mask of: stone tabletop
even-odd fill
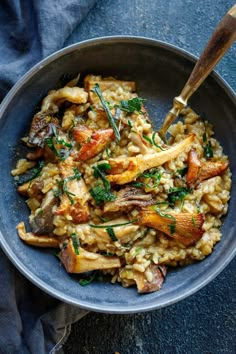
[[[64,348],[65,354],[113,354],[117,352],[123,354],[236,354],[236,279],[235,275],[236,267],[236,259],[234,259],[216,279],[192,296],[178,303],[162,309],[147,313],[131,315],[108,315],[91,313],[73,326],[71,334]],[[84,21],[74,32],[67,41],[66,45],[94,37],[114,35],[134,35],[148,37],[168,42],[184,49],[198,56],[206,43],[217,24],[230,7],[234,4],[234,0],[98,0],[97,4]],[[216,70],[236,91],[236,43],[217,66]]]

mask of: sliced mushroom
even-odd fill
[[[137,271],[133,271],[134,277],[134,279],[137,285],[138,291],[140,293],[148,293],[160,290],[165,279],[166,273],[167,273],[166,268],[165,266],[155,265],[156,264],[151,264],[148,268],[148,270],[150,270],[152,274],[152,281],[150,282],[146,279],[145,274]]]
[[[83,88],[66,86],[62,88],[57,90],[50,91],[49,93],[43,100],[41,108],[41,112],[46,112],[51,111],[56,112],[58,111],[58,107],[65,101],[70,101],[68,102],[79,104],[83,104],[87,102],[88,96],[87,92],[86,92]]]
[[[53,231],[54,227],[53,222],[53,215],[54,217],[53,209],[58,203],[58,198],[54,196],[53,190],[49,190],[51,191],[47,192],[44,198],[40,207],[41,208],[37,210],[35,214],[31,214],[29,220],[32,231],[36,234],[45,234],[43,233],[49,234]]]
[[[113,212],[121,210],[126,210],[133,206],[145,207],[146,206],[154,204],[154,202],[151,194],[148,194],[139,189],[134,187],[129,186],[123,189],[122,189],[117,193],[116,198],[114,201],[109,202],[105,203],[104,210],[104,212]]]
[[[114,139],[114,133],[113,129],[101,129],[97,131],[93,132],[89,129],[82,126],[73,128],[73,135],[75,140],[81,144],[81,148],[78,152],[74,152],[72,155],[75,161],[86,161],[92,158],[105,149],[110,142]]]
[[[201,167],[198,179],[201,181],[220,175],[225,172],[229,165],[229,162],[227,161],[206,161],[208,162],[203,162]]]
[[[204,221],[204,215],[201,213],[192,213],[194,214],[186,213],[182,213],[168,212],[162,213],[162,215],[154,210],[146,209],[142,209],[139,214],[137,224],[147,226],[163,232],[169,236],[181,242],[186,246],[192,245],[203,236],[204,231],[202,228]]]
[[[106,177],[110,182],[118,184],[123,184],[128,183],[136,179],[138,175],[148,169],[162,165],[167,162],[177,157],[180,153],[185,151],[189,149],[194,139],[194,135],[192,134],[176,145],[172,146],[167,150],[155,153],[154,154],[138,155],[135,157],[121,157],[112,159],[108,159],[112,169],[109,172],[111,173]]]
[[[186,179],[188,186],[193,186],[196,182],[198,178],[199,173],[201,166],[201,162],[195,149],[193,148],[192,148],[189,153],[188,156],[188,170]]]
[[[94,270],[99,270],[115,268],[120,268],[121,264],[119,257],[108,257],[98,254],[87,251],[80,247],[79,248],[79,254],[77,255],[74,250],[71,239],[67,245],[67,246],[61,250],[60,255],[60,259],[66,269],[68,273],[82,273]]]
[[[16,227],[18,232],[19,237],[25,242],[30,245],[40,247],[48,247],[59,248],[60,239],[57,237],[50,236],[46,235],[37,235],[31,232],[27,233],[26,230],[24,222],[20,222]]]

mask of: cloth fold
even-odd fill
[[[1,50],[0,61],[0,102],[14,83],[31,67],[46,56],[63,47],[64,43],[67,38],[86,16],[97,0],[0,0],[0,46]],[[58,352],[69,335],[71,324],[83,317],[88,312],[56,300],[33,285],[18,272],[0,249],[0,282],[1,286],[0,307],[0,354],[41,354]]]

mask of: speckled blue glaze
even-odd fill
[[[27,246],[18,239],[15,227],[18,222],[22,220],[27,221],[29,213],[23,199],[17,194],[14,182],[10,175],[10,171],[14,166],[22,149],[17,146],[22,136],[26,133],[36,107],[49,90],[60,86],[60,79],[63,74],[75,75],[79,72],[84,73],[100,73],[126,79],[136,80],[140,96],[147,98],[147,108],[156,127],[160,125],[161,121],[170,107],[174,96],[180,92],[193,67],[195,59],[185,52],[164,43],[148,39],[131,37],[114,37],[87,41],[66,48],[49,57],[37,65],[16,84],[2,103],[0,111],[0,135],[2,144],[0,146],[0,179],[2,183],[2,189],[0,203],[0,237],[1,245],[7,255],[22,273],[38,286],[57,298],[84,308],[102,312],[119,313],[130,313],[150,310],[166,306],[182,299],[195,292],[210,281],[228,264],[235,254],[236,246],[235,230],[236,222],[232,207],[236,201],[236,162],[235,158],[236,124],[235,118],[236,104],[234,93],[230,89],[215,73],[210,76],[191,100],[191,106],[214,124],[216,135],[230,158],[233,177],[233,185],[229,211],[222,228],[223,236],[222,240],[216,247],[212,255],[201,262],[181,269],[177,269],[169,272],[162,290],[156,293],[145,295],[138,295],[135,288],[124,289],[119,285],[107,283],[95,282],[85,288],[80,286],[76,275],[68,275],[50,250],[42,250]]]

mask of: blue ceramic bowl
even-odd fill
[[[54,255],[54,251],[40,249],[27,246],[18,238],[15,227],[20,220],[27,222],[29,212],[23,198],[19,197],[10,172],[23,149],[19,147],[21,137],[26,134],[37,105],[50,89],[59,88],[62,75],[76,76],[78,72],[111,75],[124,79],[136,80],[140,97],[147,98],[147,108],[157,128],[172,104],[172,99],[180,92],[191,71],[196,60],[193,56],[173,46],[155,40],[133,37],[108,37],[90,40],[70,46],[50,56],[35,66],[15,85],[1,104],[0,113],[0,178],[1,184],[0,213],[0,240],[2,248],[13,263],[29,280],[48,293],[66,302],[90,310],[113,313],[129,313],[152,310],[172,304],[194,293],[214,278],[232,259],[236,250],[236,220],[233,208],[236,204],[236,165],[235,152],[236,130],[236,102],[234,93],[226,83],[215,73],[211,74],[191,100],[191,106],[197,111],[204,114],[214,125],[217,137],[223,146],[225,153],[229,155],[233,177],[233,183],[230,206],[222,228],[223,236],[221,242],[217,244],[213,253],[203,261],[183,268],[169,271],[163,287],[159,292],[143,295],[138,294],[135,288],[124,289],[120,284],[113,285],[108,282],[94,282],[85,288],[79,285],[77,275],[68,275]]]

